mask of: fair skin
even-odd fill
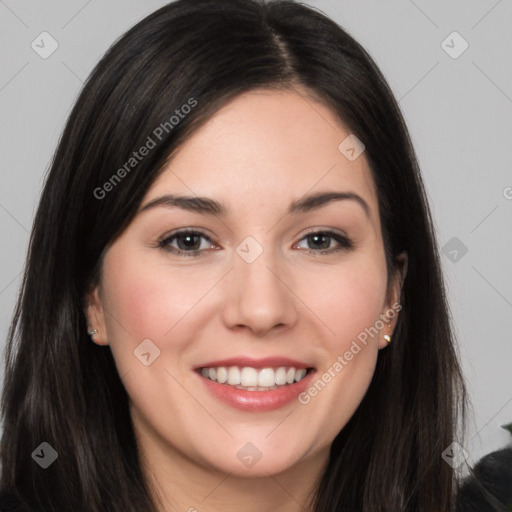
[[[142,207],[167,194],[207,197],[223,203],[228,213],[213,215],[162,205],[140,211],[105,254],[98,286],[89,293],[88,326],[99,331],[92,340],[99,345],[109,345],[131,401],[131,413],[144,470],[163,511],[266,511],[293,512],[302,510],[314,482],[324,469],[332,441],[354,413],[371,381],[379,351],[389,345],[383,336],[393,332],[398,313],[376,333],[318,394],[305,405],[296,400],[270,411],[244,411],[233,408],[208,392],[194,368],[200,363],[238,356],[262,357],[282,355],[310,363],[318,378],[346,352],[360,333],[371,326],[398,302],[407,264],[404,254],[401,269],[388,284],[376,191],[364,153],[352,162],[337,147],[350,133],[327,107],[299,92],[257,90],[232,99],[182,145],[143,199]],[[303,196],[321,192],[353,192],[365,201],[369,213],[354,199],[332,200],[313,210],[286,214],[290,204]],[[200,230],[209,238],[196,237],[195,248],[201,255],[182,257],[159,246],[159,241],[184,228]],[[160,350],[160,356],[146,367],[134,355],[135,348],[147,338]],[[250,235],[264,251],[250,264],[235,249]],[[261,458],[249,468],[236,455],[249,441],[261,452]],[[351,240],[353,247],[345,250],[333,236],[312,240],[309,232],[333,231]],[[170,248],[188,250],[183,236],[169,240]]]

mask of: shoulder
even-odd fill
[[[463,481],[457,499],[457,512],[493,512],[501,507],[505,510],[511,510],[512,502],[512,448],[507,448],[493,452],[480,459],[474,468],[473,473]]]

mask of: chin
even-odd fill
[[[306,454],[305,452],[298,458],[296,449],[288,445],[288,450],[278,449],[267,442],[265,446],[261,443],[246,441],[248,442],[236,442],[237,448],[231,447],[224,451],[221,446],[218,454],[213,454],[209,453],[205,461],[206,465],[210,466],[223,473],[228,473],[233,476],[242,477],[266,477],[284,472],[296,466]]]

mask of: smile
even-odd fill
[[[207,395],[211,397],[216,401],[243,412],[263,412],[275,410],[297,402],[298,395],[310,386],[316,372],[315,368],[310,364],[284,357],[269,357],[261,359],[255,359],[243,356],[220,360],[204,362],[195,367],[194,371]]]
[[[224,365],[217,367],[206,367],[200,368],[200,372],[203,377],[212,381],[247,391],[269,391],[300,382],[307,374],[312,369],[290,367],[282,366],[275,368],[270,367],[259,369],[247,366],[242,367],[236,366],[225,367]]]

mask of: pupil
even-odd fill
[[[317,243],[318,239],[322,239],[327,240],[326,244],[324,243],[322,248],[327,249],[329,248],[329,241],[327,236],[325,235],[312,235],[310,238],[316,241],[314,242]]]
[[[178,239],[178,246],[180,241],[182,242],[185,241],[184,246],[184,248],[195,248],[197,241],[194,244],[193,238],[194,240],[194,237],[198,238],[198,235],[182,235],[182,237]]]

